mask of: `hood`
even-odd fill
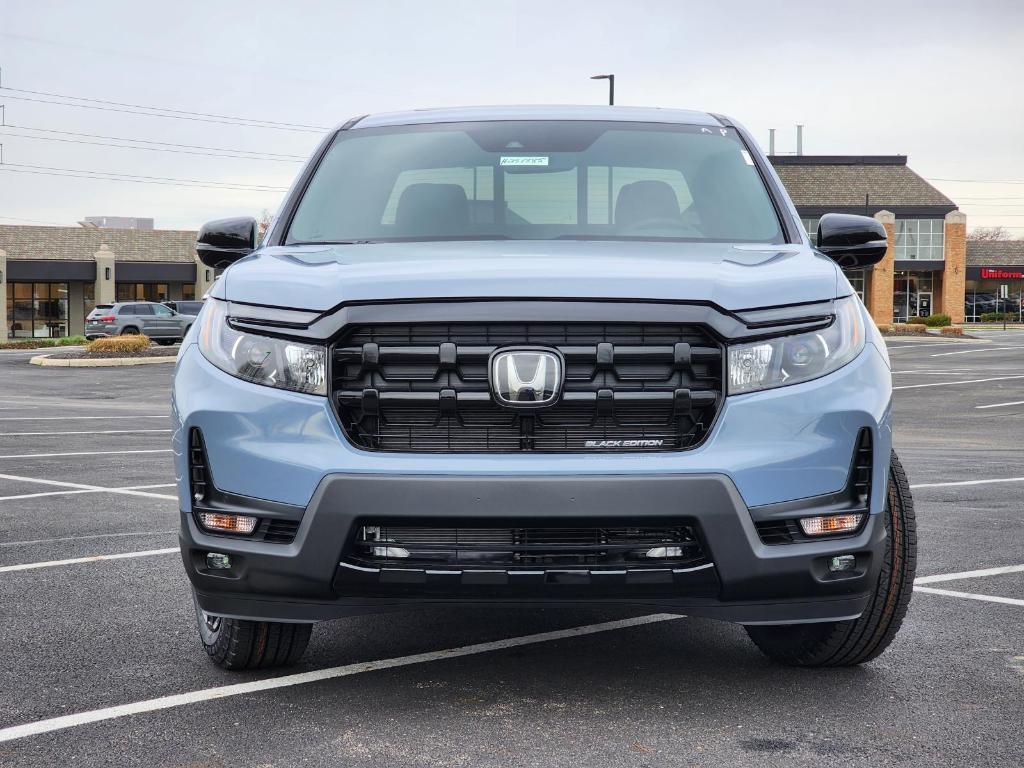
[[[832,260],[801,245],[778,246],[689,243],[572,241],[451,241],[272,247],[262,249],[230,266],[211,294],[234,301],[323,312],[344,302],[404,299],[458,298],[463,297],[637,299],[711,302],[730,311],[835,299],[840,272]]]

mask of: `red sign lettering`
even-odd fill
[[[981,268],[980,273],[981,279],[1024,279],[1024,272],[1020,271],[1012,271],[1000,269]]]

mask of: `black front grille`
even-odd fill
[[[349,440],[363,449],[399,452],[511,452],[670,451],[693,447],[706,436],[722,400],[723,348],[700,326],[671,324],[525,323],[457,324],[386,324],[351,327],[332,352],[332,398]],[[566,373],[562,397],[555,405],[531,411],[506,408],[493,401],[488,380],[488,360],[495,349],[525,345],[556,348],[565,359]]]
[[[430,527],[380,524],[360,526],[347,552],[347,559],[370,567],[495,568],[570,566],[610,566],[642,568],[660,567],[688,568],[706,564],[705,553],[692,528],[686,525],[581,527]]]

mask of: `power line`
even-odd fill
[[[76,169],[68,169],[34,166],[0,164],[0,171],[37,175],[81,178],[95,180],[118,181],[134,183],[201,188],[258,192],[284,192],[287,188],[258,185],[247,185],[243,183],[221,182],[202,180],[179,179],[171,177],[159,177],[141,176]]]
[[[27,134],[12,133],[0,130],[0,135],[36,140],[42,140],[76,144],[138,150],[157,151],[171,153],[210,157],[268,161],[291,163],[300,163],[302,160],[235,154],[218,153],[150,146],[138,146],[105,142],[90,141],[81,139],[72,139],[49,136],[34,136]]]
[[[47,221],[43,221],[31,219],[6,216],[0,216],[0,219],[6,220],[23,222],[46,225],[59,226],[67,226],[56,222]]]
[[[17,93],[54,98],[67,99],[111,106],[163,112],[185,116],[217,119],[248,123],[257,123],[267,126],[294,129],[307,129],[317,131],[330,130],[330,127],[277,121],[201,112],[126,103],[100,99],[14,88],[0,86],[0,90]]]
[[[79,104],[19,96],[8,95],[4,98],[24,101],[112,112],[141,115],[153,117],[222,124],[239,127],[261,128],[296,132],[319,133],[330,129],[321,129],[289,127],[268,124],[248,123],[200,117],[190,117],[179,115],[167,114],[88,104]]]
[[[44,128],[0,123],[0,128],[10,128],[86,138],[147,144],[179,148],[204,150],[214,152],[223,152],[235,154],[248,154],[302,161],[306,159],[306,155],[298,155],[224,147],[214,147],[203,145],[194,145],[153,140],[66,131]]]

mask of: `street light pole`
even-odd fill
[[[615,74],[605,74],[603,75],[596,75],[591,77],[592,80],[599,80],[606,79],[609,83],[609,105],[614,105],[614,92]]]

